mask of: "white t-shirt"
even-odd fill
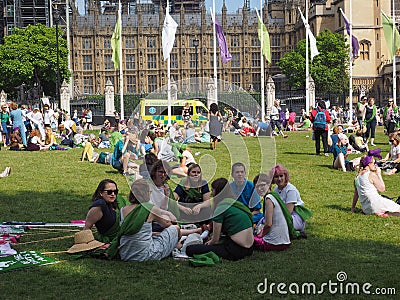
[[[304,202],[302,200],[300,196],[300,194],[296,187],[290,183],[289,183],[281,190],[280,191],[277,185],[274,190],[274,191],[278,193],[282,200],[285,204],[292,203],[294,203],[296,207],[297,206],[304,206]]]
[[[149,185],[150,189],[150,200],[149,202],[160,208],[165,210],[168,209],[168,203],[166,207],[161,204],[165,201],[164,186],[158,187],[151,182]]]
[[[264,241],[270,244],[277,245],[286,244],[290,244],[289,230],[288,229],[287,223],[280,206],[276,199],[269,193],[266,197],[272,200],[274,206],[272,220],[272,226],[270,230],[263,238]]]
[[[392,145],[390,150],[390,154],[391,160],[395,160],[397,159],[399,154],[400,154],[400,144],[396,146]]]
[[[271,111],[271,119],[274,120],[279,120],[279,111],[277,107],[276,106],[272,106]]]
[[[186,166],[191,163],[196,163],[196,162],[191,152],[187,150],[184,150],[182,154],[183,157],[186,157]]]

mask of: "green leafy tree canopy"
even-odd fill
[[[313,61],[309,60],[309,67],[310,73],[315,83],[316,90],[320,92],[325,92],[340,93],[348,90],[349,74],[348,75],[349,57],[349,48],[344,37],[337,33],[333,33],[329,30],[325,30],[316,37],[318,50],[320,54],[314,57]],[[279,60],[278,65],[285,75],[289,85],[294,88],[305,88],[306,40],[301,40],[293,51],[286,53],[284,57]]]
[[[54,96],[56,90],[57,70],[56,29],[47,27],[41,24],[37,25],[30,25],[24,29],[14,28],[13,33],[7,36],[3,45],[0,45],[0,87],[15,97],[16,92],[15,87],[24,83],[31,87],[35,84],[41,86],[46,95]],[[60,76],[61,82],[65,79],[68,81],[70,74],[68,67],[68,50],[66,40],[61,37],[62,30],[58,30],[60,35],[58,40],[59,46],[59,60]]]

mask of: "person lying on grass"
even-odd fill
[[[369,150],[368,155],[361,157],[361,167],[357,176],[355,179],[355,186],[352,206],[350,211],[355,212],[356,205],[359,199],[360,201],[363,213],[368,214],[374,214],[385,217],[389,215],[400,217],[400,205],[382,196],[378,192],[385,192],[385,184],[382,178],[381,170],[375,163],[375,156],[381,158],[380,153],[380,149],[376,149],[374,150]]]
[[[204,254],[212,251],[220,257],[229,260],[238,260],[246,257],[252,255],[253,251],[253,217],[249,209],[244,205],[238,201],[236,201],[227,179],[220,178],[213,181],[211,185],[212,189],[213,203],[213,234],[211,240],[205,244],[191,245],[187,246],[186,253],[189,257],[195,254]]]

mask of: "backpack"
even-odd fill
[[[325,110],[321,110],[323,111],[318,111],[314,119],[314,120],[313,124],[314,128],[322,129],[325,130],[327,124],[326,119]]]

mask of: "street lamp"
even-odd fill
[[[56,99],[58,106],[58,108],[61,108],[60,89],[60,71],[59,52],[59,32],[58,27],[60,19],[60,13],[58,9],[56,8],[55,7],[53,14],[53,19],[56,25],[56,56],[57,72],[56,91]]]
[[[199,41],[196,37],[193,41],[193,45],[195,48],[195,69],[196,79],[195,83],[196,87],[196,95],[198,91],[198,51]]]

